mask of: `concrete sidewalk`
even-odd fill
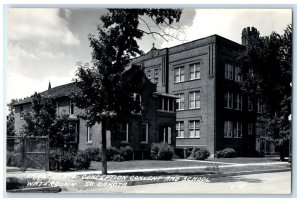
[[[24,172],[20,171],[18,172],[6,173],[6,177],[25,177],[29,178],[31,177],[35,177],[35,178],[39,176],[53,178],[51,177],[59,178],[63,176],[65,177],[76,178],[77,175],[98,174],[102,174],[102,172],[97,170],[98,171],[72,171],[64,172],[42,171],[28,171]],[[140,169],[120,170],[110,170],[109,169],[108,174],[117,174],[124,173],[124,174],[149,172],[170,171],[197,170],[204,169],[210,167],[211,167],[211,165],[209,166],[203,166],[185,167],[163,168]],[[289,165],[289,163],[287,162],[274,162],[260,163],[238,164],[233,164],[231,163],[227,165],[217,165],[218,161],[215,166],[219,168],[249,167],[260,166],[272,166],[272,165],[276,166],[280,165],[284,166],[285,165]],[[206,161],[206,162],[211,164],[213,162],[209,161],[211,162]],[[188,161],[192,161],[190,160],[185,160]]]

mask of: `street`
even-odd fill
[[[201,182],[184,181],[152,184],[135,186],[131,186],[116,188],[108,188],[94,189],[84,190],[84,193],[128,193],[163,194],[173,193],[180,194],[192,193],[197,194],[290,194],[291,190],[291,172],[278,172],[276,173],[268,173],[245,175],[214,178],[210,178],[208,182]]]

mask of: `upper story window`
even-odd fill
[[[228,92],[225,93],[224,100],[224,107],[227,108],[232,109],[233,107],[233,93],[228,91]]]
[[[236,94],[235,105],[235,109],[240,110],[242,110],[242,95],[240,94]]]
[[[229,64],[225,64],[225,79],[233,80],[233,65]]]
[[[231,121],[225,121],[224,124],[224,137],[227,138],[232,138],[233,130],[233,125]]]
[[[182,121],[177,121],[176,124],[176,137],[179,138],[183,138],[184,136],[184,122]]]
[[[172,98],[161,96],[159,96],[159,110],[169,111],[174,112],[174,99]]]
[[[190,133],[189,135],[191,138],[200,137],[200,120],[192,120],[194,121],[189,121],[189,133]]]
[[[199,79],[200,79],[201,75],[200,72],[200,63],[193,63],[195,64],[191,64],[189,65],[190,69],[190,80]]]
[[[261,103],[263,102],[262,101],[260,98],[257,103],[257,111],[256,109],[257,113],[264,113],[265,109],[265,105]]]
[[[142,107],[142,96],[141,95],[137,93],[133,93],[133,97],[134,101],[136,104],[135,106],[139,105],[140,110],[134,110],[133,112],[137,113],[141,113]]]
[[[154,70],[154,83],[157,84],[158,84],[159,75],[158,74],[158,70],[156,67]]]
[[[121,141],[124,142],[128,142],[129,131],[129,127],[128,123],[122,123],[121,126]]]
[[[176,99],[176,110],[184,110],[184,93],[180,93],[182,94],[177,94],[175,95],[179,97],[180,98]]]
[[[195,92],[190,92],[189,95],[189,108],[191,109],[200,108],[200,91],[193,91]]]
[[[253,111],[253,104],[250,97],[248,95],[248,111]]]
[[[184,66],[179,66],[181,67],[177,67],[173,70],[175,70],[175,83],[182,82],[184,81]]]
[[[241,68],[237,66],[235,68],[235,81],[237,82],[241,82],[242,80],[242,75]]]

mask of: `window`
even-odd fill
[[[227,138],[231,138],[232,136],[233,130],[233,126],[231,121],[225,121],[224,124],[224,137]]]
[[[264,103],[263,105],[261,100],[258,100],[257,105],[257,113],[264,113],[265,109]]]
[[[184,94],[183,93],[181,94],[177,94],[175,95],[179,97],[176,101],[176,110],[184,110]]]
[[[242,123],[238,121],[236,123],[236,127],[234,131],[234,138],[242,138]]]
[[[235,105],[235,109],[240,110],[242,110],[242,95],[238,94],[236,94]]]
[[[237,66],[235,68],[235,81],[237,82],[241,82],[242,80],[242,75],[241,68]]]
[[[122,123],[121,126],[121,141],[124,142],[128,142],[128,135],[129,127],[128,123]]]
[[[137,113],[141,113],[142,107],[142,99],[141,95],[137,93],[133,93],[133,97],[135,104],[135,106],[140,106],[136,108],[139,108],[139,110],[136,109],[132,112]]]
[[[184,80],[184,66],[179,67],[175,68],[175,83],[179,82],[183,82]]]
[[[232,109],[233,107],[233,93],[232,93],[228,91],[229,92],[225,93],[224,100],[224,107],[227,108]]]
[[[70,102],[70,113],[71,115],[74,114],[74,103],[71,102],[71,99]]]
[[[252,123],[248,123],[248,134],[253,134],[253,124]]]
[[[229,64],[225,64],[225,79],[233,80],[233,66]]]
[[[88,125],[87,127],[87,143],[92,143],[92,136],[91,129]]]
[[[158,84],[158,77],[159,79],[158,73],[158,69],[156,69],[158,68],[154,69],[154,83],[157,84]]]
[[[141,143],[148,143],[148,123],[142,123],[140,126]]]
[[[195,92],[190,92],[189,95],[189,108],[191,109],[200,108],[200,91],[193,91]]]
[[[197,63],[189,65],[190,67],[190,80],[199,79],[200,79],[201,75],[200,74],[200,63]]]
[[[200,137],[200,120],[195,120],[197,121],[189,121],[189,131],[190,135],[189,133],[190,138]]]
[[[176,122],[176,137],[179,138],[183,138],[184,136],[184,122],[183,121],[180,121]]]
[[[248,95],[248,111],[253,111],[253,104],[250,97]]]

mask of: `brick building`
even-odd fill
[[[156,85],[151,83],[146,77],[143,80],[145,89],[140,96],[143,101],[143,113],[125,122],[116,124],[118,125],[117,132],[114,134],[107,130],[107,147],[131,146],[134,150],[135,159],[144,158],[153,142],[165,142],[175,147],[176,143],[175,132],[175,122],[176,118],[175,107],[175,101],[177,97],[166,93],[156,92]],[[101,124],[97,124],[92,127],[88,127],[85,120],[78,117],[84,111],[76,107],[71,100],[71,94],[77,91],[76,82],[67,84],[52,88],[40,93],[42,96],[54,98],[57,112],[55,113],[59,116],[63,114],[69,115],[71,133],[74,138],[71,140],[74,146],[80,150],[83,150],[89,147],[101,147]],[[23,117],[24,111],[29,111],[31,107],[31,98],[27,98],[15,103],[15,127],[17,136],[22,134],[22,127],[25,123]],[[164,100],[164,104],[161,106],[161,100]]]
[[[176,103],[176,148],[179,153],[186,149],[190,149],[196,146],[201,146],[206,148],[213,154],[217,151],[229,147],[234,148],[239,155],[253,155],[256,151],[262,153],[274,153],[274,146],[266,140],[263,130],[263,123],[259,117],[263,110],[264,105],[259,102],[252,103],[251,99],[242,94],[238,84],[242,81],[243,76],[247,72],[242,72],[237,62],[238,53],[242,51],[250,36],[259,37],[259,32],[254,28],[244,28],[242,35],[242,40],[243,46],[239,44],[217,35],[214,35],[169,48],[157,49],[154,47],[146,54],[132,61],[133,64],[138,64],[144,67],[145,74],[153,83],[157,85],[157,91],[163,93],[172,94],[179,97]]]

